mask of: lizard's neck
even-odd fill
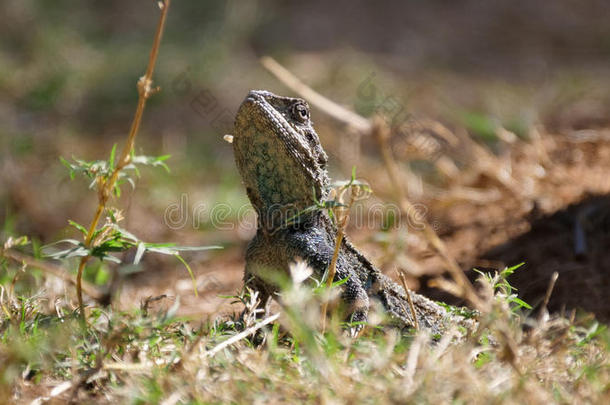
[[[258,233],[262,236],[269,240],[279,237],[281,239],[285,237],[286,233],[296,232],[314,228],[320,230],[324,229],[328,235],[335,235],[337,230],[335,226],[329,217],[325,209],[318,208],[316,209],[302,214],[288,223],[285,222],[269,228],[269,222],[262,222],[260,216],[258,223]]]
[[[258,221],[258,228],[272,234],[280,230],[311,225],[319,223],[321,216],[326,216],[324,210],[318,206],[318,202],[309,196],[305,196],[302,200],[293,201],[285,203],[270,203],[263,201],[259,201],[255,204],[256,199],[250,199],[257,213]],[[324,194],[318,198],[322,200],[327,196]]]

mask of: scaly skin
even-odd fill
[[[241,105],[236,116],[233,143],[236,162],[249,198],[258,215],[258,231],[248,247],[244,280],[250,288],[259,291],[263,304],[279,290],[272,281],[274,272],[288,273],[288,267],[298,259],[304,259],[314,270],[319,279],[329,266],[334,249],[337,230],[325,211],[320,209],[302,213],[307,208],[326,198],[330,181],[326,169],[327,158],[309,116],[309,108],[304,100],[278,96],[266,91],[251,91]],[[378,299],[400,327],[414,327],[413,317],[403,288],[384,275],[345,238],[337,262],[335,280],[348,279],[343,285],[341,297],[351,321],[366,321],[371,299]],[[440,333],[449,317],[444,308],[423,296],[411,293],[419,325]],[[286,220],[297,216],[293,221]]]

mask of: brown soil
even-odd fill
[[[607,141],[577,142],[567,137],[557,136],[545,146],[552,164],[545,167],[547,174],[536,185],[531,203],[508,196],[501,203],[484,206],[466,203],[435,213],[444,220],[445,230],[442,235],[465,269],[475,268],[491,271],[525,262],[526,263],[509,278],[509,282],[518,289],[519,296],[532,305],[538,304],[542,301],[554,272],[559,276],[549,303],[549,310],[580,309],[595,313],[600,320],[610,320],[610,304],[607,293],[610,282],[610,182],[607,175],[610,171],[610,145]],[[423,292],[436,298],[459,302],[436,290],[424,287]],[[473,281],[479,275],[471,270],[469,276]],[[515,158],[514,168],[518,167],[519,158]],[[517,147],[515,157],[522,153]],[[422,285],[428,280],[429,276],[424,278]]]

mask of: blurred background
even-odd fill
[[[445,241],[463,269],[496,269],[525,262],[512,279],[527,302],[539,303],[555,270],[560,274],[550,308],[580,308],[609,319],[610,219],[610,28],[610,3],[604,0],[580,2],[474,1],[333,1],[286,2],[270,1],[172,2],[155,74],[155,83],[163,89],[148,102],[136,148],[137,154],[169,155],[170,173],[154,168],[143,170],[134,190],[126,186],[123,197],[110,203],[125,212],[123,226],[147,241],[170,241],[185,245],[222,245],[224,250],[186,255],[196,275],[200,296],[195,298],[187,271],[176,261],[148,254],[137,272],[125,279],[116,305],[131,306],[148,296],[162,294],[181,298],[183,314],[199,316],[233,309],[221,296],[239,290],[246,244],[254,233],[253,218],[233,160],[232,148],[222,137],[231,133],[233,116],[249,89],[266,89],[282,95],[295,95],[261,66],[258,58],[269,54],[322,95],[368,118],[378,113],[397,128],[389,142],[411,198]],[[83,178],[72,180],[58,158],[107,159],[113,144],[123,145],[137,102],[136,82],[145,69],[159,12],[154,1],[127,2],[112,0],[97,2],[25,0],[1,3],[0,50],[0,223],[3,241],[10,235],[27,235],[42,244],[77,235],[68,218],[87,225],[94,214],[96,196]],[[409,272],[412,287],[438,299],[460,302],[428,286],[428,280],[445,274],[443,266],[418,233],[396,220],[396,195],[374,141],[353,131],[314,108],[311,115],[329,157],[333,179],[349,179],[353,165],[375,191],[362,207],[381,211],[381,220],[351,225],[351,238],[390,276],[397,267]],[[106,267],[93,264],[86,274],[90,281],[104,284]]]

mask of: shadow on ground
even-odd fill
[[[595,314],[598,319],[606,322],[610,320],[610,301],[607,296],[610,285],[610,195],[590,195],[577,202],[553,213],[539,216],[535,208],[528,218],[529,230],[497,246],[491,248],[479,255],[475,262],[482,263],[493,263],[493,268],[479,265],[473,266],[484,272],[491,272],[506,266],[524,263],[509,279],[510,284],[516,288],[519,296],[534,307],[538,307],[543,300],[554,272],[559,274],[547,308],[552,312],[575,309],[581,309]],[[463,306],[465,303],[436,289],[425,287],[434,276],[428,276],[421,279],[423,293],[434,299]],[[479,275],[472,270],[467,273],[470,280],[474,282]]]
[[[598,319],[608,321],[610,317],[610,301],[607,296],[610,285],[610,195],[590,196],[553,214],[531,219],[531,230],[515,238],[482,254],[481,258],[506,264],[525,262],[522,268],[516,271],[509,280],[518,290],[519,296],[532,305],[541,302],[547,289],[553,272],[558,272],[559,276],[552,294],[549,304],[550,311],[558,311],[562,309],[580,308],[596,314]]]

